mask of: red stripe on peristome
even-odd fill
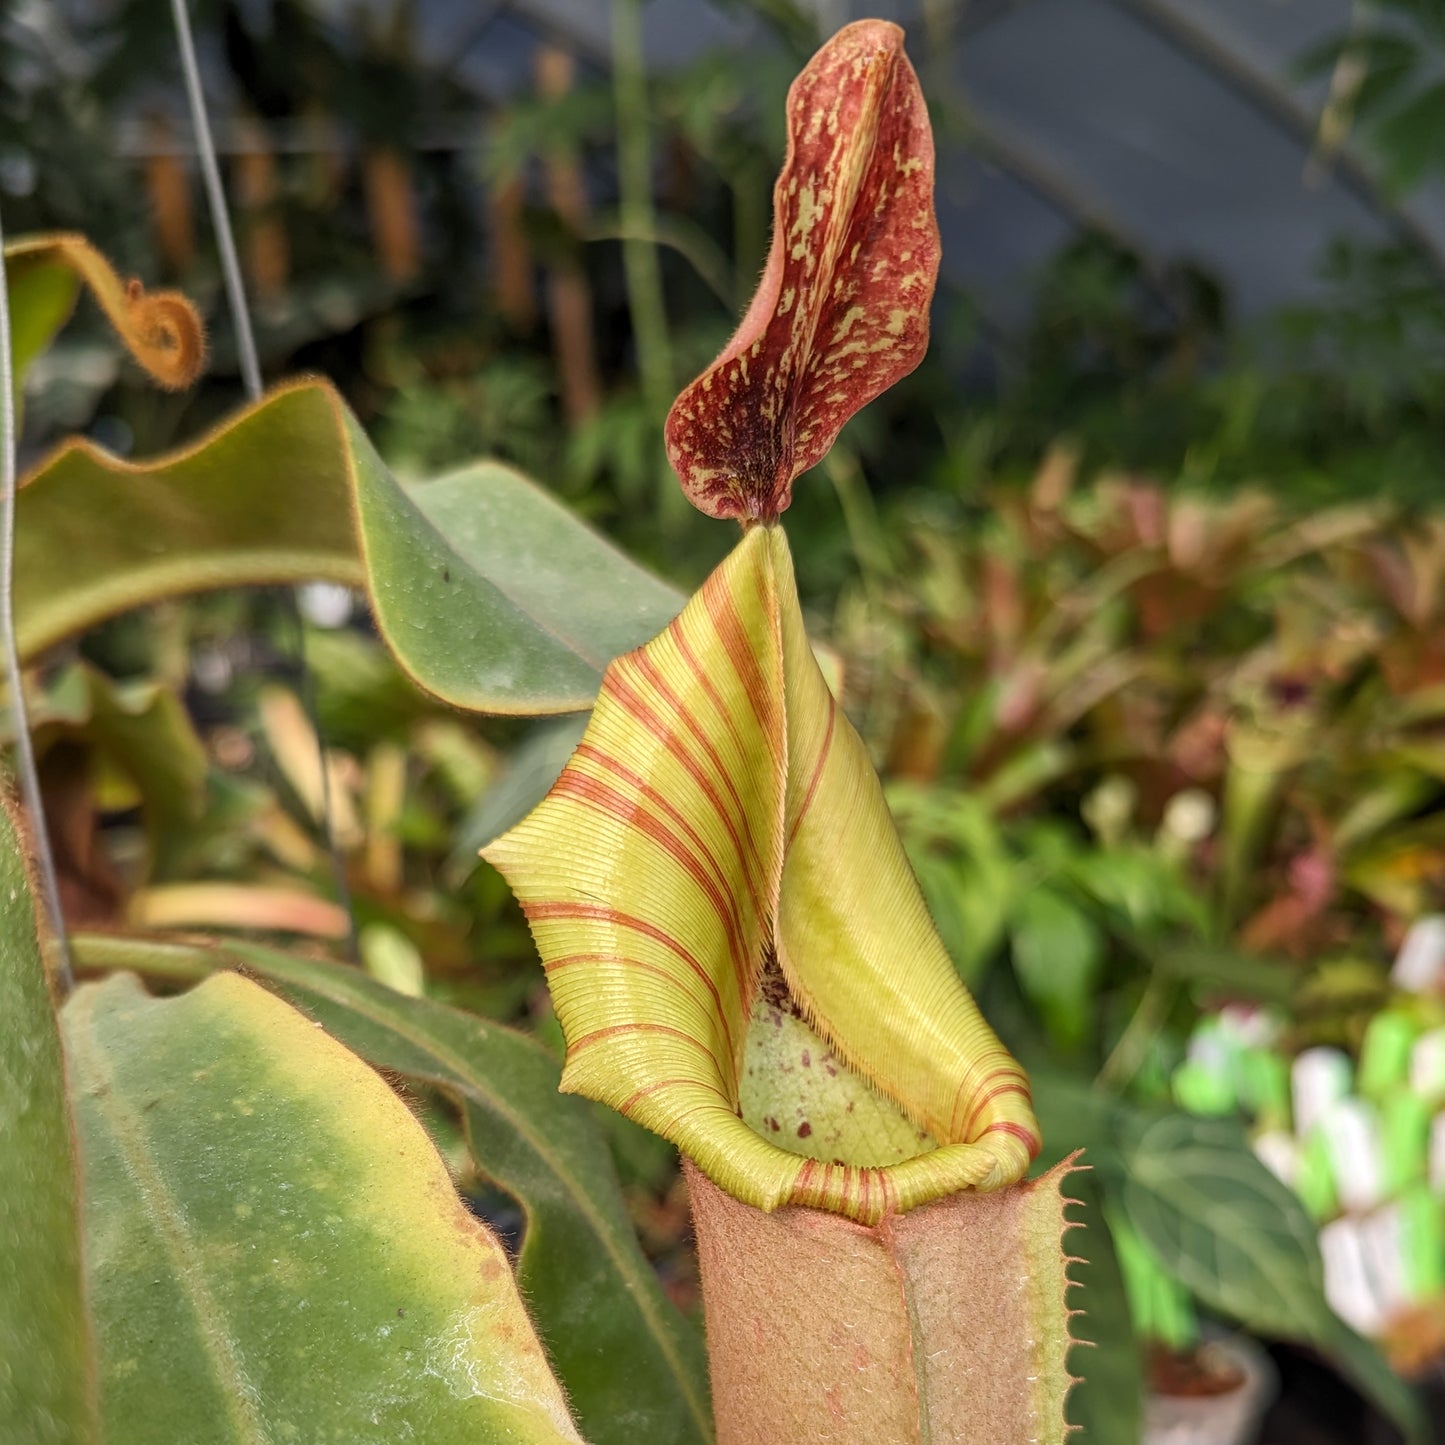
[[[725,704],[712,679],[702,665],[694,652],[678,617],[669,624],[667,631],[697,681],[726,725],[740,754],[745,754],[746,748],[734,717]]]
[[[584,741],[578,744],[574,755],[590,760],[630,786],[680,826],[711,867],[719,885],[731,893],[731,881],[705,838],[700,835],[686,816],[640,775],[603,750]],[[739,856],[738,863],[746,881],[746,862]]]
[[[817,1161],[806,1157],[795,1179],[791,1193],[793,1198],[802,1198],[807,1197],[811,1188],[811,1180]]]
[[[653,735],[681,764],[708,798],[718,815],[728,827],[743,862],[745,876],[749,876],[742,850],[727,813],[701,766],[673,731],[648,704],[644,697],[626,680],[620,667],[613,666],[604,689],[604,695]],[[713,759],[738,808],[746,826],[748,817],[746,808],[721,761]],[[641,668],[641,652],[628,659]],[[694,721],[684,707],[682,713],[684,720],[690,723]],[[753,880],[749,877],[749,889],[757,896]]]
[[[891,1179],[886,1170],[879,1169],[874,1172],[881,1186],[883,1195],[883,1203],[881,1216],[885,1218],[893,1214],[896,1208],[896,1193]]]
[[[659,819],[642,809],[638,803],[586,774],[568,770],[554,783],[553,796],[569,796],[616,818],[628,827],[635,827],[666,851],[692,879],[714,908],[726,934],[740,995],[746,996],[748,977],[748,954],[742,921],[737,912],[736,901],[725,884],[720,887],[686,845]],[[720,872],[715,861],[709,858],[715,871]]]
[[[985,1129],[981,1138],[992,1132],[1005,1132],[1025,1143],[1031,1161],[1041,1153],[1042,1141],[1038,1135],[1019,1124],[1009,1121],[996,1121]]]
[[[829,691],[829,713],[824,739],[804,796],[789,833],[786,846],[790,847],[810,807],[819,784],[830,750],[833,739],[837,709],[835,700]]]
[[[987,1091],[975,1101],[964,1127],[964,1139],[970,1139],[973,1127],[983,1109],[996,1098],[1012,1093],[1021,1095],[1026,1098],[1030,1098],[1031,1094],[1026,1081],[1015,1080],[996,1085]]]
[[[679,1077],[658,1080],[636,1091],[616,1107],[619,1112],[626,1114],[641,1100],[665,1089],[676,1086],[703,1087],[716,1094],[731,1111],[734,1104],[725,1091],[706,1080]]]

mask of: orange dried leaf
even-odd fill
[[[177,390],[191,385],[199,375],[205,360],[204,327],[194,305],[179,292],[166,290],[147,291],[138,280],[122,281],[103,255],[80,235],[61,233],[25,238],[6,247],[6,261],[13,265],[60,266],[73,272],[90,290],[127,349],[158,385]]]
[[[138,928],[154,929],[221,928],[293,933],[325,938],[345,938],[350,924],[345,910],[334,903],[293,888],[214,882],[158,885],[138,891],[130,900],[128,921]]]
[[[864,20],[844,28],[821,49],[795,81],[788,96],[789,149],[774,192],[774,230],[767,265],[750,309],[723,353],[676,401],[665,424],[669,458],[694,506],[715,517],[772,519],[789,506],[793,479],[823,458],[847,419],[918,365],[927,347],[929,310],[941,252],[933,205],[934,151],[928,116],[915,73],[903,50],[903,31],[887,21]]]

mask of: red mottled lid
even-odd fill
[[[792,479],[822,459],[849,417],[919,364],[927,348],[929,311],[941,250],[933,207],[934,155],[930,124],[916,75],[903,50],[903,31],[887,21],[864,20],[842,29],[814,56],[788,92],[788,153],[774,192],[774,229],[767,265],[747,315],[720,357],[677,398],[666,422],[668,456],[694,506],[715,517],[770,520],[789,507]]]

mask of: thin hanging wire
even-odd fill
[[[244,388],[251,402],[260,399],[263,389],[259,361],[218,159],[206,109],[186,0],[172,0],[172,10],[198,155],[220,258]]]
[[[23,687],[13,608],[17,436],[8,283],[4,257],[4,232],[0,224],[0,635],[3,639],[4,665],[10,696],[20,788],[28,814],[39,873],[41,901],[55,946],[55,980],[63,996],[74,990],[74,976],[53,851],[46,820]]]
[[[252,403],[262,398],[263,386],[257,349],[216,149],[205,104],[187,0],[172,0],[172,11],[196,145],[218,249],[244,389]],[[304,624],[294,590],[283,589],[297,641],[296,656],[300,671],[301,701],[317,741],[319,755],[322,828],[338,899],[348,918],[349,951],[353,959],[359,958],[359,943],[350,888],[333,829],[332,782],[320,730],[313,681],[306,657]]]

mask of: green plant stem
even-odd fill
[[[92,934],[73,935],[71,946],[76,968],[84,973],[105,973],[123,970],[178,983],[196,983],[232,963],[224,948],[144,937]]]
[[[1125,1089],[1141,1067],[1150,1046],[1162,1027],[1174,997],[1176,981],[1156,970],[1151,974],[1134,1012],[1094,1080],[1098,1090],[1118,1093]]]
[[[884,537],[884,531],[875,503],[855,454],[844,445],[838,443],[824,460],[823,467],[837,495],[852,549],[870,594],[875,594],[877,587],[891,576],[892,569]]]
[[[17,471],[17,419],[7,272],[4,261],[4,233],[0,227],[0,645],[14,723],[16,764],[39,876],[39,892],[53,941],[56,985],[63,996],[73,989],[73,971],[55,861],[45,814],[37,764],[30,732],[16,629],[14,601]]]
[[[641,0],[612,0],[613,71],[620,198],[619,212],[629,309],[643,391],[650,410],[660,417],[671,404],[674,389],[671,350],[655,236],[658,230],[652,195],[651,154],[648,105],[641,35]]]
[[[601,216],[586,226],[585,235],[587,240],[619,240],[626,243],[639,242],[651,247],[666,246],[682,256],[730,313],[736,309],[737,299],[729,262],[721,247],[697,224],[676,216],[655,216],[652,231],[635,231],[619,214]]]

